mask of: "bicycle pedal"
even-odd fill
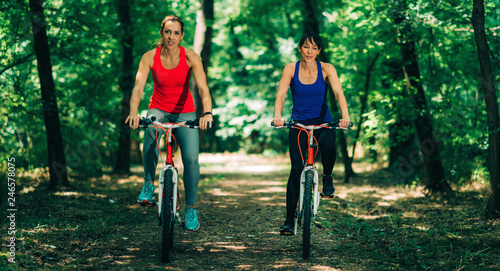
[[[294,231],[292,230],[293,231],[285,230],[281,230],[280,233],[280,235],[284,235],[289,236],[294,235]]]
[[[321,194],[321,198],[334,198],[334,194],[330,195],[324,195],[322,192]]]
[[[323,229],[323,228],[322,224],[316,221],[313,222],[313,223],[317,228],[322,229]]]
[[[146,202],[142,201],[144,202],[139,202],[140,205],[146,207],[151,207],[156,206],[156,202],[151,202],[153,203],[149,202]]]

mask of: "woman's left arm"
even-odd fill
[[[209,90],[206,78],[206,75],[203,69],[203,65],[201,59],[198,54],[190,50],[186,49],[186,55],[188,63],[188,66],[190,66],[198,89],[202,104],[204,113],[210,113],[202,116],[199,121],[200,123],[200,129],[204,130],[212,127],[213,118],[211,112],[212,112],[212,101]]]
[[[342,117],[340,121],[340,127],[347,128],[350,122],[347,103],[342,88],[341,83],[336,70],[332,64],[323,63],[324,70],[327,76],[327,78],[330,84],[341,111]]]

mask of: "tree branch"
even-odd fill
[[[13,63],[7,66],[1,70],[0,71],[0,75],[7,71],[8,70],[16,66],[27,62],[35,60],[34,53],[32,53],[28,55]]]

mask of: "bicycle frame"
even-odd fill
[[[173,158],[175,149],[174,151],[172,144],[173,132],[172,130],[182,126],[178,124],[170,123],[163,124],[156,122],[152,122],[155,124],[167,129],[166,134],[166,143],[167,153],[166,158],[165,165],[160,172],[159,178],[158,207],[158,215],[161,219],[162,206],[162,202],[165,195],[163,191],[164,181],[165,172],[169,170],[172,171],[172,194],[173,198],[172,203],[173,203],[172,210],[173,210],[175,219],[179,222],[179,225],[181,225],[181,220],[180,215],[178,211],[181,205],[178,188],[178,173],[177,169],[174,164]]]
[[[150,119],[143,119],[141,128],[155,128],[164,130],[166,134],[166,147],[167,151],[166,155],[165,166],[161,169],[159,177],[158,204],[158,216],[161,222],[162,203],[164,199],[164,184],[165,172],[170,171],[172,172],[172,193],[173,197],[172,201],[173,205],[172,208],[173,214],[175,218],[181,224],[180,214],[177,212],[180,208],[181,203],[179,195],[178,184],[178,172],[173,160],[175,149],[173,146],[172,141],[174,139],[173,132],[175,128],[183,127],[198,128],[197,121],[192,122],[180,123],[161,123],[157,121],[156,122],[154,116]],[[159,143],[157,141],[158,149],[160,149]]]
[[[307,140],[308,146],[306,154],[307,154],[307,158],[300,176],[300,187],[298,203],[298,208],[296,212],[297,217],[295,220],[294,231],[294,235],[297,235],[298,227],[301,220],[303,220],[303,258],[309,260],[311,248],[311,226],[313,217],[317,216],[320,200],[320,195],[318,190],[319,182],[318,172],[314,166],[314,160],[315,156],[314,149],[314,143],[318,141],[314,137],[314,131],[322,128],[335,129],[347,129],[338,127],[339,122],[333,123],[325,123],[318,125],[305,125],[293,120],[290,120],[283,126],[275,128],[296,128],[306,132],[308,136]],[[298,142],[301,156],[304,161],[300,147],[300,142]],[[298,140],[300,140],[300,132],[298,135]],[[318,153],[319,145],[315,152]],[[270,124],[274,126],[274,122]],[[348,126],[352,126],[351,122]]]
[[[173,134],[173,130],[180,127],[195,128],[199,128],[198,121],[189,121],[182,123],[161,123],[154,120],[157,119],[153,116],[150,118],[143,118],[138,125],[142,128],[156,128],[156,139],[157,147],[161,157],[160,145],[158,141],[158,130],[163,130],[166,134],[166,147],[167,151],[165,163],[160,172],[159,177],[158,206],[158,217],[160,226],[162,226],[162,253],[161,258],[163,262],[170,262],[171,249],[174,247],[174,227],[176,219],[182,227],[182,222],[178,211],[180,208],[181,203],[179,195],[178,184],[179,180],[178,175],[178,171],[174,164],[173,158],[176,147],[175,137]]]
[[[299,206],[298,212],[300,216],[303,212],[303,201],[305,190],[304,192],[305,182],[305,173],[310,170],[312,170],[314,174],[313,183],[313,216],[316,216],[317,214],[320,202],[320,198],[318,189],[319,183],[319,178],[318,173],[314,165],[314,147],[313,149],[314,141],[314,130],[325,128],[317,125],[311,126],[306,126],[299,123],[296,123],[297,126],[309,131],[308,136],[308,140],[307,161],[305,166],[301,173],[300,182],[299,202]],[[299,219],[295,219],[294,235],[297,235],[298,225]]]

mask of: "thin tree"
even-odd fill
[[[121,26],[121,32],[122,58],[121,73],[119,83],[119,88],[122,94],[121,111],[121,115],[119,127],[119,143],[114,170],[115,173],[127,173],[130,171],[131,157],[131,129],[124,122],[130,111],[130,102],[131,90],[134,84],[133,71],[133,44],[134,40],[133,35],[133,28],[130,13],[130,8],[133,0],[117,0],[116,3]]]
[[[44,13],[43,1],[37,0],[30,0],[29,4],[32,15],[31,19],[34,42],[34,48],[37,60],[37,65],[41,88],[42,104],[44,120],[46,131],[50,182],[49,189],[55,189],[59,182],[65,186],[69,186],[62,134],[61,133],[59,116],[55,86],[52,74],[52,69],[48,39],[47,34],[47,26]]]
[[[204,71],[207,76],[207,82],[208,80],[208,69],[210,61],[211,49],[213,33],[214,13],[214,0],[200,0],[200,5],[197,11],[196,28],[193,49],[193,51],[200,55]],[[191,85],[191,92],[195,105],[197,119],[203,115],[203,107],[196,83],[193,79]],[[205,131],[200,130],[200,144],[202,141]],[[212,129],[206,132],[213,134],[215,137],[215,129]],[[214,121],[216,121],[216,117],[214,115]]]
[[[487,215],[492,218],[500,218],[500,124],[499,111],[495,88],[494,78],[491,66],[488,47],[485,30],[485,17],[484,0],[473,0],[473,6],[472,23],[474,30],[481,73],[481,85],[485,95],[485,100],[488,120],[489,138],[489,162],[490,182],[491,192],[486,209]]]
[[[449,191],[451,188],[445,178],[444,170],[441,161],[438,145],[433,135],[433,127],[421,79],[416,50],[416,44],[414,40],[411,25],[407,18],[407,14],[408,7],[405,0],[395,0],[394,20],[398,28],[398,42],[400,46],[403,60],[403,70],[407,84],[407,90],[412,101],[415,112],[413,123],[416,130],[418,140],[420,144],[421,154],[423,158],[423,163],[425,174],[425,179],[424,184],[429,193]]]
[[[348,160],[343,162],[348,165],[352,170],[352,165],[354,158],[357,142],[360,136],[361,131],[363,122],[367,119],[363,116],[368,109],[368,101],[370,86],[371,76],[373,69],[374,71],[375,64],[380,55],[381,54],[377,52],[374,57],[371,61],[367,68],[366,73],[364,88],[364,92],[363,96],[360,96],[360,102],[361,106],[360,113],[360,119],[357,125],[356,133],[353,142],[352,151],[352,155],[345,160]],[[345,174],[344,183],[348,183],[352,175]]]

